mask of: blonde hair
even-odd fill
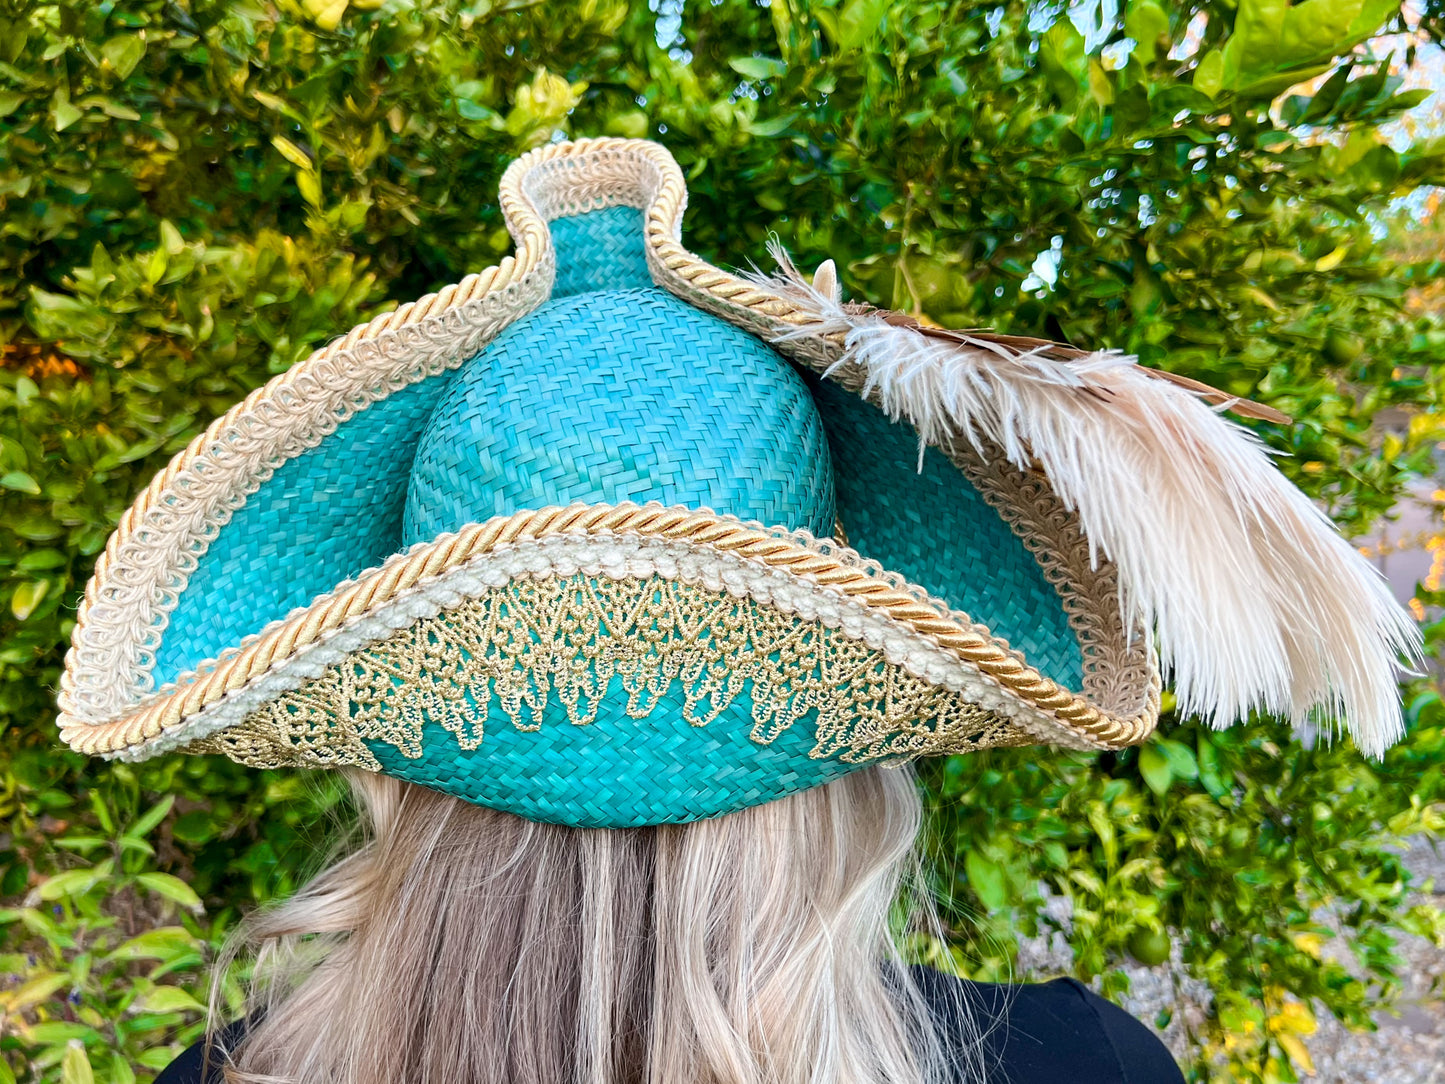
[[[255,914],[244,924],[231,951],[254,951],[252,1006],[263,1014],[231,1056],[225,1079],[236,1084],[712,1084],[925,1084],[982,1077],[978,1043],[947,1050],[902,958],[890,920],[911,911],[937,926],[925,892],[895,911],[915,880],[921,802],[910,770],[870,768],[778,801],[692,824],[616,830],[570,828],[528,821],[379,775],[350,774],[363,818],[355,848],[289,900]]]

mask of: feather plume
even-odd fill
[[[1118,568],[1122,610],[1133,631],[1152,630],[1182,709],[1222,728],[1258,709],[1276,714],[1307,730],[1329,722],[1345,728],[1366,755],[1378,756],[1403,733],[1398,686],[1403,663],[1419,659],[1420,631],[1377,572],[1309,499],[1279,472],[1263,442],[1204,401],[1235,400],[1186,378],[1163,378],[1116,351],[1085,352],[1040,341],[967,332],[925,332],[909,318],[842,302],[831,260],[808,282],[775,244],[780,273],[751,280],[785,298],[810,319],[773,337],[782,350],[821,335],[846,344],[835,365],[856,364],[865,378],[864,392],[895,419],[907,419],[928,445],[962,439],[981,451],[996,445],[1016,467],[1040,466],[1063,502],[1077,514],[1095,560],[1104,555]]]

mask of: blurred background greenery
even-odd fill
[[[551,139],[599,133],[658,139],[679,159],[693,191],[685,226],[690,247],[720,264],[763,263],[766,236],[775,231],[805,268],[835,257],[850,295],[938,320],[1117,348],[1284,409],[1296,423],[1256,426],[1287,472],[1359,537],[1438,469],[1445,334],[1438,185],[1445,184],[1445,140],[1430,136],[1428,89],[1413,89],[1445,30],[1445,8],[1390,0],[1144,0],[1079,7],[1015,0],[691,0],[539,2],[519,0],[0,0],[0,973],[0,1081],[146,1081],[201,1029],[205,965],[240,912],[291,890],[312,866],[339,798],[324,776],[252,772],[220,759],[169,757],[139,765],[88,762],[57,747],[52,699],[78,595],[113,524],[150,475],[227,406],[353,324],[497,261],[511,247],[493,200],[501,169],[520,151]],[[1121,996],[1128,958],[1203,981],[1213,1002],[1187,1035],[1195,1080],[1291,1081],[1310,1069],[1309,1037],[1321,1012],[1364,1028],[1397,988],[1401,935],[1445,936],[1399,859],[1403,842],[1439,839],[1445,783],[1445,711],[1433,673],[1406,687],[1409,738],[1377,764],[1345,744],[1305,746],[1270,719],[1223,735],[1173,717],[1143,749],[1099,756],[996,752],[926,766],[937,815],[931,842],[955,940],[917,951],[984,979],[1013,974],[1017,935],[1066,929],[1076,972]],[[1425,585],[1413,601],[1437,652],[1441,596]],[[1046,897],[1067,899],[1067,922],[1042,909]]]

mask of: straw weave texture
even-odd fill
[[[960,479],[958,469],[936,448],[919,449],[916,434],[859,397],[825,381],[810,379],[809,384],[831,442],[842,448],[869,448],[869,455],[852,458],[837,474],[838,516],[852,546],[967,613],[1028,658],[1033,666],[1064,687],[1079,688],[1084,677],[1079,637],[1071,626],[1057,590],[1046,579],[1039,563],[972,485]]]
[[[412,469],[404,542],[409,545],[519,509],[556,504],[646,502],[709,508],[746,519],[828,534],[834,521],[832,463],[817,412],[802,380],[778,355],[755,338],[650,286],[579,295],[557,300],[508,329],[484,354],[463,369],[430,418]]]
[[[575,574],[520,579],[401,629],[192,748],[218,752],[259,767],[348,764],[378,770],[535,819],[608,827],[690,820],[777,798],[879,760],[1032,742],[1036,737],[1004,716],[890,663],[879,650],[826,622],[699,583],[642,575]]]

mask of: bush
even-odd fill
[[[494,203],[499,172],[518,152],[561,134],[651,136],[669,146],[690,178],[689,245],[717,263],[763,262],[763,240],[775,231],[805,267],[835,257],[851,295],[937,319],[1119,348],[1286,410],[1296,424],[1258,427],[1289,473],[1355,533],[1388,510],[1440,438],[1442,326],[1402,304],[1444,278],[1440,260],[1392,257],[1374,237],[1391,199],[1445,180],[1445,143],[1391,146],[1381,128],[1420,100],[1364,42],[1401,15],[1393,0],[1176,3],[1140,0],[1085,39],[1057,6],[918,0],[733,0],[688,6],[682,26],[622,0],[582,0],[569,6],[460,0],[278,0],[274,7],[209,0],[0,0],[0,579],[3,583],[0,810],[0,931],[1,1081],[145,1080],[199,1030],[203,964],[242,908],[289,891],[304,874],[336,791],[324,777],[248,771],[221,759],[171,757],[134,766],[88,762],[57,749],[52,698],[78,594],[111,527],[143,483],[216,414],[350,325],[496,261],[510,246]],[[1091,757],[1025,751],[930,763],[925,774],[939,809],[933,842],[958,941],[919,949],[985,978],[1008,970],[1013,932],[1038,928],[1041,883],[1071,897],[1077,970],[1118,993],[1126,952],[1152,960],[1178,940],[1186,969],[1212,986],[1216,1008],[1196,1041],[1199,1079],[1295,1080],[1317,1008],[1363,1028],[1394,987],[1393,941],[1403,930],[1441,936],[1441,915],[1415,906],[1394,845],[1439,830],[1445,707],[1423,680],[1409,690],[1410,738],[1378,765],[1341,746],[1306,749],[1269,720],[1223,735],[1174,719],[1142,750]],[[1341,946],[1318,921],[1331,906],[1344,918]],[[1373,421],[1387,409],[1405,425],[1380,439]]]

